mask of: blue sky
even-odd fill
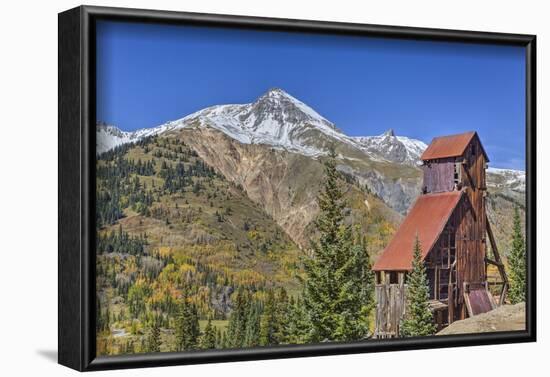
[[[97,120],[115,125],[124,130],[152,127],[184,116],[208,106],[219,104],[252,102],[271,87],[280,87],[313,108],[349,135],[377,135],[392,127],[397,134],[420,139],[428,143],[435,136],[474,130],[478,132],[494,167],[525,169],[525,68],[524,49],[520,47],[497,46],[311,34],[176,26],[100,21],[97,26]]]

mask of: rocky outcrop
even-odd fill
[[[320,160],[298,154],[272,148],[266,145],[243,144],[214,129],[206,127],[185,128],[172,135],[181,138],[196,151],[199,156],[208,164],[213,167],[228,180],[243,188],[249,198],[263,208],[291,238],[295,243],[307,249],[313,231],[312,224],[319,211],[317,196],[323,185],[324,169]],[[378,222],[369,229],[375,233],[382,220],[394,225],[399,222],[400,216],[380,199],[375,196],[371,196],[350,184],[346,190],[346,196],[350,206],[349,217],[353,216],[358,219],[366,218],[366,214],[371,213],[373,219],[363,220],[362,225],[367,229],[369,220]],[[366,200],[370,206],[365,205]]]
[[[486,313],[481,314],[462,320],[455,322],[439,332],[435,335],[445,335],[462,334],[479,333],[503,331],[521,331],[526,329],[525,303],[520,303],[515,305],[504,305]]]
[[[372,168],[355,168],[347,164],[343,163],[338,165],[338,170],[354,176],[360,185],[368,187],[368,189],[382,199],[385,203],[396,211],[402,214],[406,214],[413,201],[419,195],[421,188],[421,178],[420,171],[416,169],[410,168],[405,169],[409,174],[412,170],[413,176],[407,178],[406,174],[400,177],[388,176],[383,173],[383,168],[385,164],[378,164],[383,167],[378,171],[376,167]]]
[[[317,161],[301,155],[273,149],[262,145],[246,144],[239,143],[216,130],[206,128],[182,129],[179,136],[198,153],[201,158],[230,181],[241,186],[251,200],[261,205],[264,209],[283,229],[296,243],[303,246],[307,244],[306,227],[314,218],[318,212],[318,207],[316,199],[323,176],[323,169],[321,164]]]

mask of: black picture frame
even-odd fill
[[[536,91],[536,35],[525,35],[342,23],[177,12],[167,11],[81,6],[58,14],[58,77],[59,81],[58,116],[59,133],[58,166],[59,170],[58,239],[59,246],[58,257],[58,360],[60,364],[80,371],[250,360],[419,349],[526,342],[536,341]],[[95,24],[97,20],[108,20],[197,25],[236,28],[279,30],[298,32],[356,35],[406,39],[525,46],[526,70],[526,180],[527,300],[526,304],[527,326],[526,331],[369,341],[363,342],[312,344],[246,349],[229,349],[180,353],[167,353],[96,357],[95,348],[95,190]]]

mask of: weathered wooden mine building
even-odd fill
[[[461,134],[434,138],[422,156],[423,182],[422,191],[398,230],[373,267],[376,275],[376,294],[377,304],[375,337],[393,337],[399,335],[399,324],[406,311],[406,274],[412,269],[413,247],[417,235],[421,244],[423,257],[427,271],[430,294],[430,304],[436,324],[441,328],[456,320],[491,310],[497,305],[487,286],[487,264],[495,264],[501,277],[502,290],[499,302],[503,302],[507,287],[506,277],[486,214],[485,206],[486,186],[486,169],[489,159],[475,131]],[[491,244],[493,258],[488,258],[487,235]]]

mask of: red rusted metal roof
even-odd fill
[[[373,270],[378,271],[403,271],[412,269],[413,249],[416,235],[418,235],[422,250],[422,255],[423,259],[427,256],[442,232],[452,213],[463,195],[462,190],[442,193],[420,195],[390,242],[374,265]]]
[[[463,155],[467,147],[475,136],[477,135],[475,131],[470,131],[462,134],[443,136],[434,138],[428,147],[424,152],[421,157],[422,160],[429,160],[453,157],[459,157]],[[486,154],[482,147],[483,152],[488,161],[487,155]]]

